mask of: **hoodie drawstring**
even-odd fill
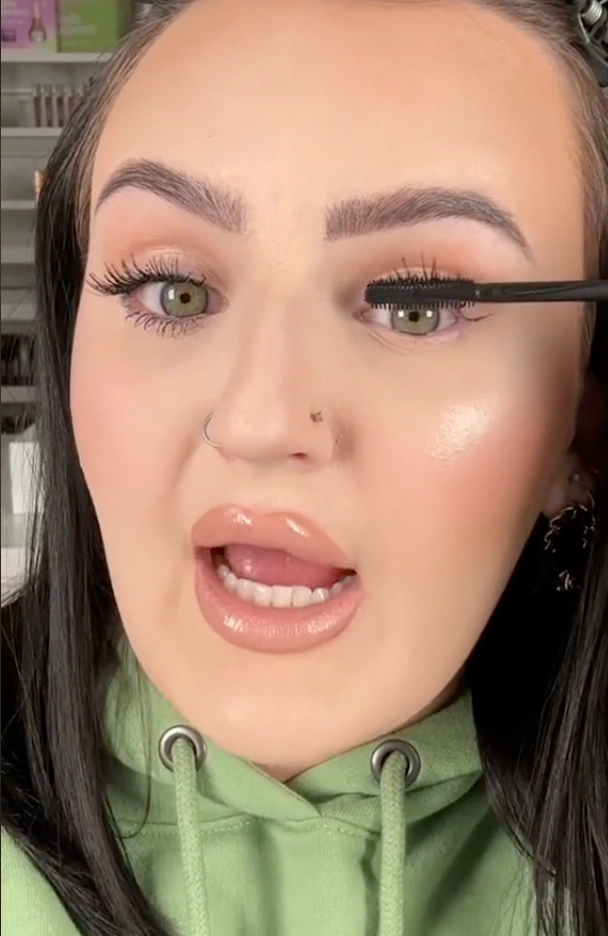
[[[177,822],[185,884],[189,924],[187,936],[211,936],[208,911],[208,903],[204,864],[199,834],[199,818],[197,812],[197,773],[199,765],[196,754],[191,742],[184,737],[177,737],[172,746],[171,753],[175,787]]]
[[[399,752],[392,752],[382,766],[380,782],[381,824],[381,845],[379,895],[379,927],[378,936],[403,936],[404,914],[404,879],[406,844],[405,783],[404,755]]]
[[[381,844],[379,890],[379,925],[378,936],[404,936],[404,882],[406,847],[406,823],[405,792],[418,776],[421,764],[416,749],[406,741],[390,740],[378,745],[372,758],[372,772],[380,784],[381,828]],[[175,727],[161,739],[161,760],[173,772],[176,800],[177,822],[185,884],[189,924],[187,936],[211,936],[204,862],[198,829],[199,821],[197,810],[197,773],[207,753],[201,738],[197,747],[192,729]]]
[[[421,760],[415,747],[403,739],[388,739],[378,745],[372,754],[371,770],[380,787],[381,821],[381,840],[379,894],[379,925],[378,936],[404,936],[404,895],[406,844],[406,801],[405,792],[418,778],[421,768]]]

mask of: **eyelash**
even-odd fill
[[[160,315],[136,309],[132,305],[132,297],[138,291],[149,284],[178,284],[187,283],[212,290],[206,278],[191,272],[186,273],[181,269],[178,261],[164,258],[153,258],[141,266],[134,260],[129,263],[123,262],[119,268],[108,264],[101,278],[92,273],[88,278],[88,285],[96,293],[103,296],[119,296],[126,313],[126,319],[147,330],[153,329],[162,337],[180,337],[198,328],[211,313],[181,318]]]
[[[406,262],[402,259],[402,267],[388,276],[373,281],[373,285],[389,284],[411,287],[431,282],[437,283],[445,280],[451,283],[468,279],[457,273],[444,274],[439,271],[435,261],[430,268],[425,265],[425,260],[421,261],[420,267],[413,271],[409,269]],[[450,311],[457,320],[472,323],[480,321],[488,317],[487,313],[476,316],[464,315],[464,311],[471,303],[451,303],[433,302],[427,307],[440,311]],[[410,311],[419,311],[424,307],[419,303],[414,301],[409,304]],[[395,306],[398,310],[408,311],[408,301],[395,303]],[[375,305],[368,308],[379,310],[388,307]]]
[[[151,259],[141,266],[134,260],[129,263],[123,262],[120,267],[107,265],[101,278],[92,273],[88,278],[88,286],[99,295],[120,297],[127,319],[145,330],[153,329],[162,337],[180,337],[190,333],[203,325],[206,318],[215,313],[206,313],[185,317],[170,317],[134,308],[132,302],[134,294],[149,284],[174,284],[189,283],[206,288],[211,292],[216,292],[208,283],[206,277],[197,275],[192,272],[185,273],[176,259],[168,260],[160,257]],[[410,271],[404,260],[401,269],[373,282],[378,283],[392,282],[410,286],[431,280],[449,279],[453,281],[464,277],[458,275],[442,275],[434,262],[430,268],[423,263],[414,271]],[[473,323],[488,316],[471,317],[463,314],[464,305],[460,307],[456,305],[448,308],[457,319]],[[358,317],[363,321],[370,310],[384,308],[379,306],[370,306]],[[413,308],[419,308],[413,303]]]

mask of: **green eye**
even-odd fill
[[[440,323],[441,318],[441,314],[439,310],[431,308],[413,308],[405,309],[401,308],[391,309],[391,325],[394,330],[402,334],[415,335],[428,335],[436,331]]]
[[[160,294],[160,302],[163,312],[170,317],[179,318],[196,316],[204,314],[207,310],[209,303],[209,291],[206,286],[197,284],[190,281],[184,282],[169,282],[164,285]]]

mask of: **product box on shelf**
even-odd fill
[[[3,51],[20,50],[56,52],[58,48],[57,29],[58,25],[57,10],[57,0],[1,0],[1,46]]]
[[[59,35],[58,46],[60,52],[77,52],[102,53],[110,50],[129,28],[131,13],[131,4],[123,0],[58,0],[59,22]]]

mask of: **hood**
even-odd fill
[[[402,730],[349,751],[312,768],[283,784],[253,765],[226,752],[191,728],[146,677],[126,643],[121,649],[120,663],[107,688],[105,727],[109,767],[121,789],[122,807],[146,822],[149,817],[177,823],[190,909],[192,934],[211,934],[199,921],[206,918],[205,874],[199,832],[202,823],[244,816],[281,823],[324,817],[338,819],[368,833],[381,835],[380,936],[402,933],[399,907],[410,826],[461,799],[482,776],[469,692],[465,690],[443,709]]]

